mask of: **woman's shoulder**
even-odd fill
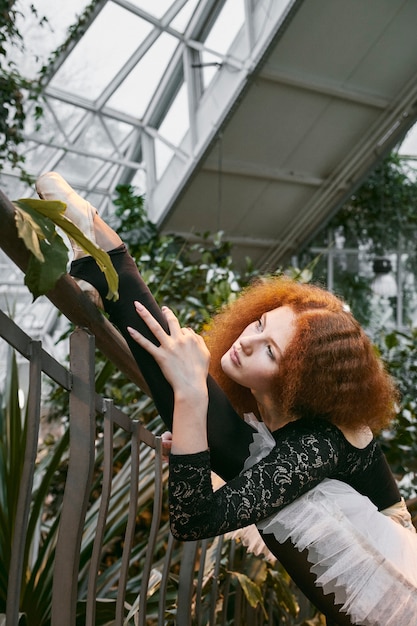
[[[369,453],[377,444],[370,429],[366,428],[362,430],[356,429],[353,432],[348,429],[343,430],[328,420],[318,418],[310,419],[303,418],[292,422],[286,425],[281,431],[280,436],[309,437],[315,437],[319,440],[326,440],[330,442],[335,446]]]

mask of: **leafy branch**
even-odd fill
[[[20,199],[13,203],[16,210],[16,223],[19,237],[23,240],[28,250],[32,253],[25,277],[25,283],[33,295],[35,299],[51,290],[59,278],[66,273],[68,262],[68,248],[54,226],[58,226],[68,237],[76,242],[85,252],[93,257],[105,275],[109,288],[107,298],[118,300],[118,277],[108,254],[85,236],[83,232],[70,220],[64,214],[66,207],[64,202],[32,199]]]

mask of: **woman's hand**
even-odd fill
[[[141,303],[135,302],[136,311],[145,322],[160,345],[156,346],[137,331],[128,326],[128,331],[134,340],[142,347],[149,352],[158,364],[174,391],[174,403],[171,454],[192,454],[208,449],[206,426],[208,403],[207,379],[210,355],[203,339],[190,328],[181,328],[179,323],[172,311],[165,307],[163,311],[167,321],[170,334],[165,331]]]
[[[202,388],[206,391],[206,383],[210,358],[209,352],[203,339],[190,328],[182,328],[173,312],[165,306],[163,310],[168,324],[170,335],[166,332],[144,306],[138,302],[134,302],[136,310],[161,345],[156,346],[137,331],[128,326],[128,331],[134,340],[151,354],[160,367],[164,375],[173,388],[175,394],[189,393],[196,392]]]
[[[162,460],[167,462],[169,459],[169,455],[171,451],[172,443],[172,434],[170,431],[166,431],[161,435],[162,445]]]

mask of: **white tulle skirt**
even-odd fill
[[[417,626],[417,535],[414,528],[406,528],[392,518],[378,511],[368,498],[361,495],[345,483],[335,480],[327,479],[276,514],[258,525],[259,529],[274,536],[280,543],[290,539],[299,550],[308,549],[308,558],[317,577],[317,585],[323,588],[325,594],[334,592],[336,603],[341,605],[353,623],[363,626]],[[250,466],[266,454],[275,442],[263,424],[247,419],[257,429],[246,467]]]

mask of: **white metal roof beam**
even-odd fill
[[[248,32],[247,28],[243,28],[236,38],[227,55],[217,55],[223,64],[217,75],[205,92],[198,104],[195,114],[194,143],[192,149],[195,158],[195,162],[182,165],[173,159],[162,178],[157,182],[155,188],[147,190],[147,206],[151,219],[160,224],[168,213],[182,187],[186,182],[197,162],[214,139],[231,108],[236,102],[247,84],[251,80],[253,71],[272,39],[276,37],[278,31],[297,2],[296,0],[285,5],[284,11],[281,3],[268,4],[267,12],[262,1],[255,5],[251,15],[246,15],[247,19],[255,19],[257,12],[262,12],[262,30],[258,33],[254,49],[249,49]],[[186,44],[198,52],[207,49],[202,42],[187,40]],[[200,9],[213,10],[214,2],[208,2]],[[197,24],[194,30],[189,29],[186,35],[198,33]]]
[[[60,151],[62,154],[69,153],[76,154],[76,155],[95,159],[104,163],[110,163],[127,167],[132,168],[136,170],[143,169],[143,165],[139,163],[122,158],[116,158],[113,156],[105,155],[101,155],[95,152],[91,152],[77,148],[71,144],[64,147],[59,143],[47,140],[43,140],[36,136],[25,135],[23,140],[35,143],[39,145],[46,145]]]

